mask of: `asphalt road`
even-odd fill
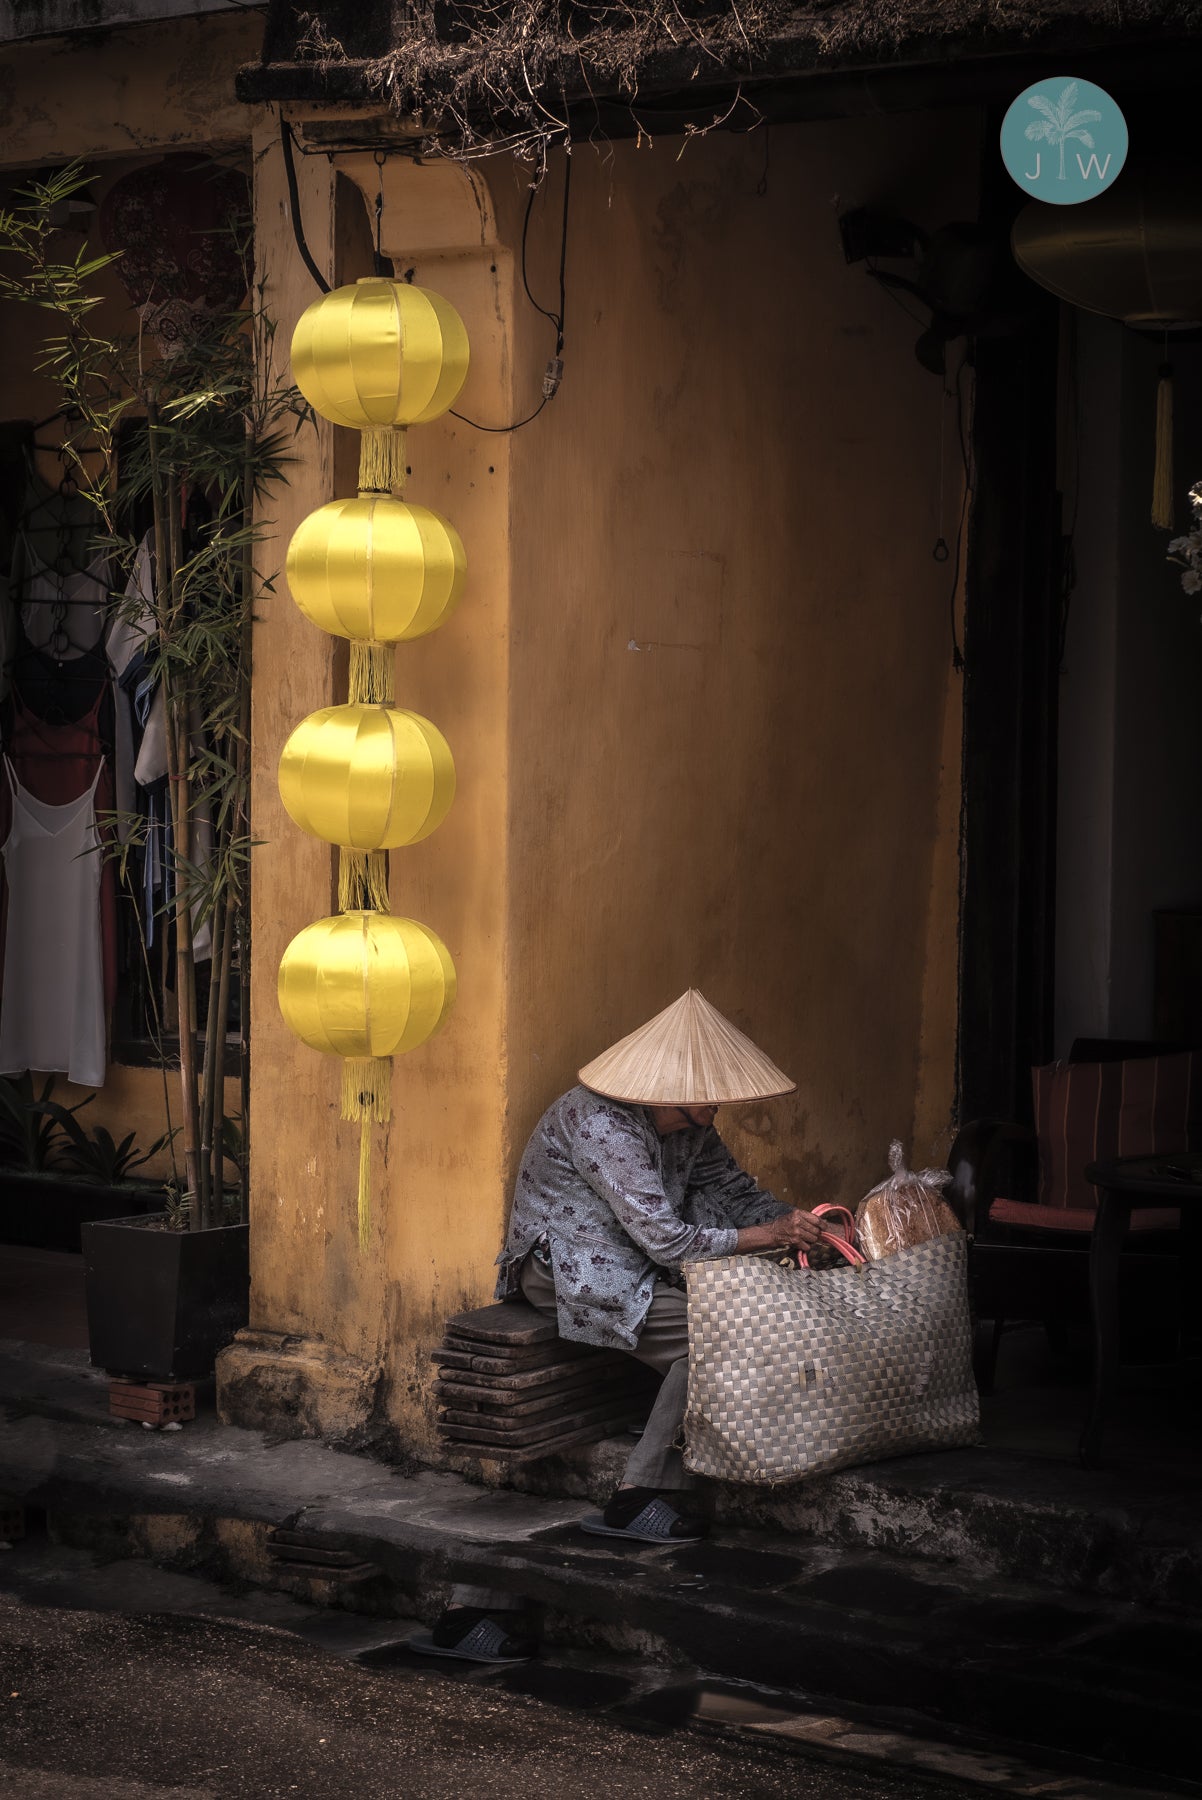
[[[446,1674],[397,1653],[369,1668],[257,1618],[212,1618],[191,1609],[211,1604],[211,1589],[183,1578],[116,1564],[92,1576],[76,1553],[7,1556],[0,1574],[0,1667],[0,1796],[5,1800],[323,1800],[384,1800],[399,1796],[425,1800],[524,1800],[746,1797],[750,1800],[919,1800],[980,1790],[842,1768],[742,1735],[718,1736],[676,1727],[637,1725],[590,1709],[590,1669],[531,1674],[532,1688],[561,1686],[582,1705],[552,1704],[534,1693],[503,1689],[452,1664]]]

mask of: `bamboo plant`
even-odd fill
[[[166,710],[176,997],[178,1010],[178,1130],[172,1132],[172,1152],[184,1204],[173,1209],[194,1230],[229,1221],[224,1162],[239,1134],[225,1113],[226,1024],[233,981],[241,983],[241,1122],[247,1121],[250,829],[249,772],[251,633],[257,592],[254,568],[255,512],[284,473],[290,443],[305,411],[295,390],[272,379],[272,321],[264,305],[262,277],[251,271],[247,222],[236,227],[247,267],[248,301],[236,311],[201,314],[170,356],[158,355],[143,335],[110,336],[97,325],[96,310],[105,296],[97,278],[121,253],[89,257],[83,244],[72,254],[55,222],[89,177],[76,163],[27,185],[0,213],[0,294],[38,306],[50,316],[38,369],[56,384],[71,428],[63,446],[80,490],[96,508],[99,540],[116,571],[132,570],[139,545],[125,523],[140,501],[153,512],[155,636],[147,658],[162,684]],[[197,1017],[193,936],[205,922],[211,930],[212,960],[206,1017]],[[184,486],[204,493],[212,518],[189,543],[181,525]],[[171,1124],[168,1067],[173,1059],[161,1016],[154,1023]],[[118,459],[118,432],[124,420],[141,416],[147,428]],[[239,1157],[241,1195],[234,1216],[246,1217],[247,1159],[244,1139]],[[114,848],[123,880],[129,876],[129,830]],[[114,602],[137,618],[144,603],[137,595]],[[211,830],[211,854],[201,854],[201,820]]]

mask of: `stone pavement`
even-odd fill
[[[1074,1769],[1123,1770],[1130,1781],[1194,1791],[1202,1643],[1202,1521],[1153,1474],[1085,1472],[1049,1459],[973,1451],[899,1460],[765,1495],[716,1490],[717,1533],[709,1543],[673,1551],[635,1549],[582,1535],[577,1523],[624,1453],[618,1443],[543,1479],[577,1494],[487,1490],[453,1469],[404,1471],[309,1441],[272,1441],[203,1416],[179,1431],[153,1432],[107,1419],[105,1382],[80,1353],[0,1345],[0,1494],[46,1512],[57,1541],[250,1584],[373,1618],[434,1616],[454,1579],[507,1584],[541,1610],[547,1642],[634,1653],[726,1681],[785,1689],[854,1733],[857,1715],[900,1734],[975,1740],[1042,1764],[1068,1756]]]

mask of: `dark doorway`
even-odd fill
[[[1001,311],[1009,313],[1009,328],[975,340],[974,486],[965,593],[964,789],[958,1081],[959,1117],[1029,1115],[1029,1067],[1051,1055],[1055,877],[1057,685],[1063,590],[1062,511],[1056,480],[1058,304],[1015,272],[1008,276]],[[981,215],[1008,244],[1010,222],[1023,200],[995,154],[1000,115],[986,129]]]

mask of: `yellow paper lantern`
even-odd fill
[[[278,999],[283,1018],[297,1037],[311,1048],[343,1058],[342,1117],[361,1120],[358,1204],[360,1246],[366,1248],[369,1225],[369,1121],[391,1118],[390,1058],[422,1045],[441,1025],[455,1000],[456,974],[450,954],[435,933],[416,921],[367,910],[354,910],[323,919],[303,929],[287,947],[278,970]]]
[[[299,1039],[316,1050],[354,1060],[387,1059],[424,1043],[442,1023],[455,997],[456,976],[450,954],[435,933],[417,921],[358,909],[325,918],[302,929],[288,946],[281,961],[278,981],[279,1003],[286,1022]]]
[[[440,825],[454,798],[455,772],[450,748],[436,726],[416,713],[375,705],[350,704],[322,709],[306,718],[291,734],[281,754],[278,777],[280,793],[291,818],[306,833],[340,847],[339,906],[346,911],[366,902],[382,912],[389,908],[385,851],[420,842]]]
[[[384,707],[347,704],[322,709],[302,721],[285,743],[279,766],[279,785],[284,804],[294,822],[310,835],[336,845],[364,851],[392,849],[422,841],[440,825],[454,798],[455,772],[450,747],[435,725],[414,712]]]
[[[352,639],[391,643],[416,639],[433,631],[452,613],[462,591],[467,566],[463,545],[456,528],[431,510],[383,495],[329,502],[304,519],[292,537],[286,559],[286,573],[291,595],[304,615],[326,632]]]
[[[309,306],[298,321],[292,340],[292,375],[305,397],[321,417],[362,431],[359,490],[392,491],[404,485],[404,427],[436,419],[451,407],[465,381],[469,360],[468,340],[462,320],[449,302],[431,291],[382,277],[370,277],[327,293]]]
[[[362,430],[428,422],[442,415],[456,400],[469,370],[469,344],[461,317],[446,299],[424,288],[382,277],[369,277],[325,294],[308,306],[296,325],[291,346],[293,379],[316,412],[332,422]]]

